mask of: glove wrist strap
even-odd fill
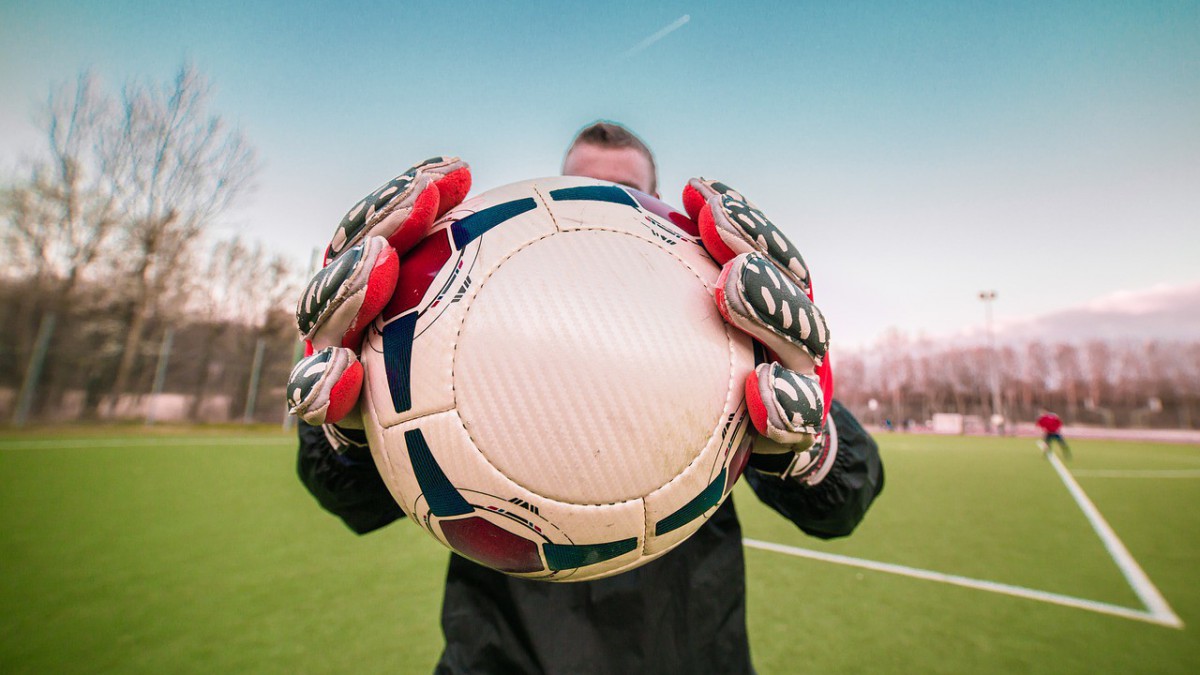
[[[796,453],[791,464],[785,472],[784,477],[793,479],[811,487],[817,485],[825,479],[835,463],[838,447],[837,431],[833,417],[829,415],[823,432],[814,444],[813,451],[819,452],[816,461],[804,461],[804,453]]]
[[[827,476],[835,463],[838,449],[838,440],[836,426],[830,415],[821,434],[817,435],[812,446],[805,451],[781,453],[756,453],[751,455],[750,466],[763,473],[787,480],[793,480],[810,487],[820,484]],[[765,437],[759,437],[758,442],[763,442]],[[775,443],[768,443],[774,447],[779,448]]]
[[[369,447],[366,436],[363,430],[342,428],[333,424],[324,424],[321,428],[335,453],[343,455],[352,450]]]

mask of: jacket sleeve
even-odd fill
[[[747,480],[759,499],[794,523],[807,534],[825,539],[849,535],[862,519],[875,498],[881,493],[884,483],[884,471],[876,443],[849,411],[835,400],[830,413],[836,426],[838,448],[834,463],[829,473],[818,485],[810,487],[791,479],[781,479],[749,467],[745,470]]]
[[[382,480],[366,445],[351,445],[343,455],[336,453],[322,428],[299,422],[298,431],[299,443],[297,470],[301,481],[324,509],[340,517],[351,530],[361,535],[382,527],[404,516],[403,512],[394,500]]]

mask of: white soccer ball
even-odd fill
[[[751,340],[722,321],[711,296],[719,269],[705,252],[691,222],[655,198],[621,186],[585,178],[557,177],[516,183],[481,194],[452,211],[402,260],[400,281],[392,301],[363,340],[364,415],[371,448],[383,479],[407,515],[453,551],[484,565],[518,576],[556,581],[590,580],[631,569],[666,553],[696,531],[728,495],[748,459],[751,438],[742,384],[755,363]]]

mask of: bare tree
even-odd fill
[[[0,387],[18,387],[24,370],[26,381],[38,379],[44,361],[47,386],[38,388],[37,402],[52,416],[90,414],[107,398],[113,408],[124,394],[149,384],[147,375],[161,335],[178,334],[177,348],[206,355],[201,359],[172,359],[163,372],[186,375],[209,370],[222,374],[223,395],[246,391],[246,355],[258,345],[282,356],[263,361],[268,372],[290,368],[294,329],[284,308],[300,284],[286,260],[238,240],[220,243],[212,256],[205,256],[205,231],[248,191],[258,164],[245,137],[210,111],[210,85],[194,68],[184,66],[168,83],[131,82],[118,93],[109,94],[86,72],[69,85],[54,90],[37,117],[46,139],[44,150],[21,166],[16,179],[0,187],[0,299],[0,322],[11,328],[0,333]],[[194,378],[186,377],[167,387],[174,393],[193,391]]]
[[[110,169],[124,223],[121,233],[123,296],[127,299],[128,325],[112,389],[114,400],[127,389],[149,320],[181,286],[200,233],[248,191],[257,164],[253,150],[239,131],[227,128],[220,116],[208,113],[210,85],[194,68],[186,66],[165,87],[134,83],[124,88]]]
[[[1038,405],[1045,405],[1044,401],[1040,400],[1049,389],[1049,380],[1051,376],[1051,362],[1047,347],[1040,341],[1027,343],[1022,360],[1022,379],[1023,385],[1021,398],[1023,411],[1031,415]]]
[[[46,157],[29,161],[24,172],[29,177],[6,191],[6,203],[9,225],[2,233],[3,251],[17,271],[36,279],[52,282],[59,294],[68,294],[97,259],[119,221],[115,195],[107,171],[107,125],[111,120],[113,101],[99,92],[91,75],[84,72],[73,85],[63,86],[54,91],[38,115],[46,135]]]
[[[238,238],[217,242],[209,252],[196,282],[192,286],[189,294],[188,315],[194,330],[201,333],[200,351],[190,357],[198,366],[192,394],[191,419],[199,419],[204,402],[214,382],[224,378],[223,365],[228,362],[228,353],[249,353],[253,351],[254,343],[245,344],[246,336],[253,340],[264,338],[278,329],[272,322],[282,315],[288,316],[287,327],[291,328],[290,314],[294,309],[293,301],[299,294],[302,281],[296,273],[297,267],[281,256],[268,254],[260,245],[250,245]]]
[[[36,114],[47,141],[41,157],[27,161],[21,172],[25,177],[3,191],[2,205],[7,222],[0,234],[0,254],[5,258],[7,276],[24,280],[27,290],[19,295],[8,326],[37,326],[35,347],[32,332],[10,331],[10,346],[25,364],[16,421],[22,423],[29,408],[47,350],[52,343],[58,318],[73,311],[77,298],[76,290],[83,281],[97,277],[95,271],[121,219],[107,167],[108,122],[112,120],[113,100],[99,91],[90,73],[83,73],[71,84],[56,88]]]

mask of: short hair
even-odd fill
[[[604,120],[599,120],[581,129],[567,149],[567,156],[577,146],[583,143],[608,148],[633,148],[645,156],[650,164],[651,172],[651,192],[657,192],[657,167],[653,154],[646,144],[633,132],[621,124]]]

